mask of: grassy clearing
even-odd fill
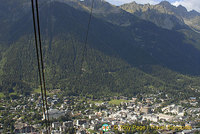
[[[17,95],[17,92],[11,92],[13,93],[9,93],[9,96],[13,95]]]
[[[0,92],[0,98],[4,98],[5,97],[4,93]]]
[[[41,93],[41,89],[39,87],[38,89],[34,89],[34,91],[32,92],[37,93]]]
[[[41,89],[39,88],[36,89],[35,90],[34,88],[33,93],[38,94],[42,93],[41,92]],[[52,95],[48,92],[47,90],[47,95]]]
[[[112,105],[120,105],[122,101],[123,102],[128,102],[128,100],[123,100],[119,99],[121,100],[113,100],[109,101],[109,104]]]

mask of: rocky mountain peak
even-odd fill
[[[173,6],[167,1],[163,1],[158,4],[165,7],[168,7]]]
[[[186,11],[188,10],[184,7],[185,6],[180,5],[176,8],[178,9],[185,12]]]

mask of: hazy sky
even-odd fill
[[[200,0],[166,0],[168,1],[174,5],[177,6],[181,4],[181,5],[185,6],[188,10],[192,10],[193,9],[199,12],[200,12]],[[134,1],[141,4],[145,4],[149,3],[152,4],[156,4],[160,2],[161,1],[163,0],[105,0],[115,5],[120,5],[125,3],[129,3],[133,1]]]

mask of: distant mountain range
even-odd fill
[[[86,57],[82,66],[83,50],[84,44],[92,0],[86,0],[82,1],[76,0],[55,0],[51,1],[45,0],[40,2],[40,14],[42,37],[43,49],[45,65],[45,72],[47,79],[47,85],[48,89],[60,88],[67,94],[79,95],[82,94],[93,94],[97,96],[108,95],[126,95],[131,96],[140,93],[168,93],[175,97],[180,97],[198,96],[199,94],[192,90],[194,88],[200,89],[199,79],[200,69],[200,38],[198,21],[199,13],[194,11],[187,12],[183,6],[175,7],[166,2],[162,2],[156,6],[148,5],[139,5],[135,3],[126,4],[119,7],[114,6],[102,0],[95,0],[94,9],[88,40]],[[34,43],[32,18],[30,1],[22,0],[0,0],[0,35],[0,91],[8,97],[11,93],[24,94],[28,94],[38,87],[38,79],[37,66]]]
[[[121,8],[128,12],[129,12],[141,18],[142,19],[150,21],[163,28],[171,29],[176,28],[174,29],[183,27],[188,26],[195,31],[199,32],[200,30],[200,13],[194,10],[188,12],[186,8],[180,5],[177,7],[176,7],[172,5],[168,2],[166,1],[162,1],[162,2],[156,5],[152,5],[146,4],[144,5],[138,4],[135,2],[133,2],[129,4],[125,4],[119,7]]]

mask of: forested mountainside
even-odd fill
[[[198,44],[199,40],[198,33],[193,33],[189,27],[181,27],[178,29],[164,29],[156,25],[151,22],[140,18],[126,11],[101,0],[95,0],[94,12],[89,33],[86,56],[82,64],[84,44],[89,16],[89,11],[91,4],[91,0],[80,1],[62,0],[56,0],[54,1],[44,1],[40,2],[40,16],[42,36],[42,40],[45,68],[45,72],[48,90],[61,89],[64,93],[76,95],[83,94],[93,94],[97,96],[110,95],[122,95],[131,96],[140,93],[167,93],[180,98],[192,96],[199,96],[195,89],[200,88],[199,80],[200,66],[200,52]],[[13,94],[17,95],[22,94],[29,94],[39,87],[36,56],[34,41],[31,8],[30,2],[19,0],[20,1],[12,0],[0,0],[1,4],[0,9],[0,78],[1,84],[0,91],[6,96]],[[192,34],[187,33],[192,32]]]

